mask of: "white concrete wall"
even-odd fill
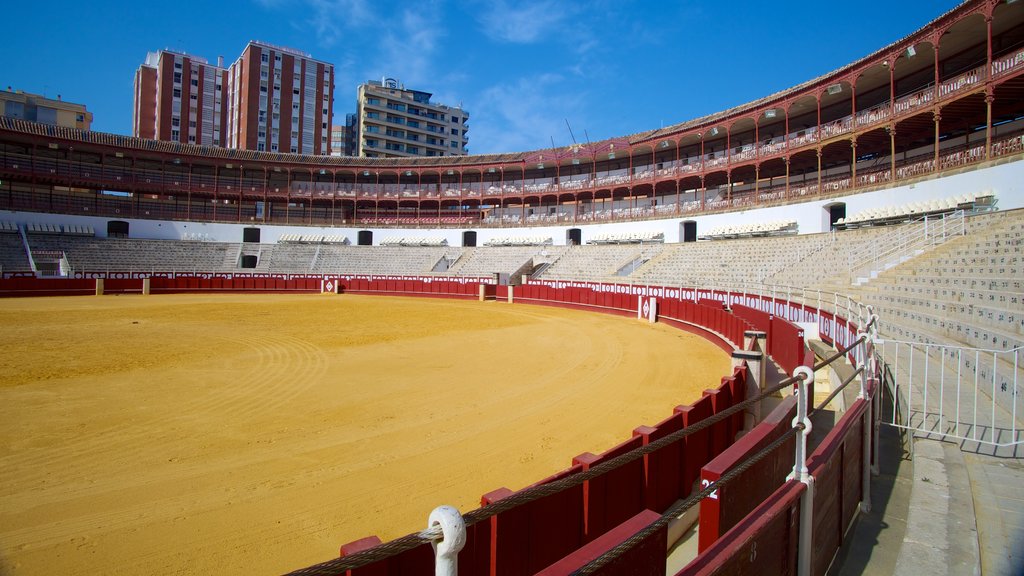
[[[969,192],[993,191],[997,197],[999,209],[1006,210],[1024,207],[1024,161],[1017,161],[987,168],[877,191],[783,206],[718,214],[645,221],[596,224],[511,228],[458,228],[424,229],[286,226],[265,224],[254,225],[122,219],[130,222],[130,236],[134,238],[177,239],[198,234],[212,241],[242,242],[242,229],[253,226],[261,228],[261,243],[276,243],[282,234],[344,234],[352,244],[356,244],[359,231],[365,229],[373,231],[375,245],[389,236],[442,236],[453,246],[461,246],[463,230],[477,231],[477,244],[481,246],[495,237],[510,236],[550,236],[556,245],[566,245],[567,230],[574,227],[580,228],[583,242],[587,243],[597,235],[636,232],[661,232],[666,242],[678,242],[681,236],[680,223],[686,220],[696,221],[698,234],[703,234],[716,227],[779,220],[796,220],[801,234],[818,233],[828,231],[828,214],[824,206],[838,202],[846,203],[848,216],[869,208],[948,198]],[[20,212],[0,211],[0,221],[12,221],[23,225],[31,222],[64,225],[91,225],[99,236],[106,236],[107,222],[115,218]]]

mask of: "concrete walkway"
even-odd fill
[[[1024,458],[1004,458],[964,452],[958,444],[914,437],[912,458],[905,439],[893,428],[884,426],[881,435],[881,474],[872,479],[872,511],[860,516],[846,544],[840,551],[829,573],[840,575],[975,575],[1024,576]]]

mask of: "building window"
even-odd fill
[[[172,140],[178,140],[180,137],[180,132],[177,130],[172,130],[171,132],[171,136]]]
[[[452,128],[451,130],[450,128],[450,133],[453,135],[458,135],[458,130],[454,128]]]
[[[175,127],[179,127],[180,125],[180,119],[176,117],[172,117],[171,122],[172,126]]]
[[[181,89],[179,88],[174,88],[172,93],[174,98],[180,98],[181,96]]]
[[[261,56],[261,62],[266,63],[270,62],[269,61],[269,57],[268,54],[264,53],[262,53]]]
[[[195,122],[197,121],[190,121],[189,123],[189,127],[192,128],[196,128],[197,123]]]
[[[180,62],[175,62],[174,67],[174,69],[179,70],[183,69],[182,68],[182,63]]]
[[[191,82],[191,86],[196,87],[198,87],[198,80],[196,79],[192,79]]]
[[[178,72],[175,72],[173,78],[173,82],[177,84],[180,84],[182,80],[182,73]]]

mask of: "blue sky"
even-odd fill
[[[411,3],[389,0],[289,0],[141,2],[59,0],[51,3],[16,2],[6,6],[0,65],[0,85],[85,104],[94,115],[94,130],[124,134],[131,132],[133,74],[148,52],[166,47],[229,63],[236,59],[250,38],[296,48],[335,65],[336,87],[334,106],[336,124],[355,108],[356,85],[370,79],[398,78],[408,87],[434,93],[434,101],[463,106],[470,112],[470,151],[476,153],[519,151],[572,144],[567,120],[578,142],[621,136],[689,120],[754,100],[829,72],[904,37],[959,3],[953,0],[909,0],[873,4],[848,0],[771,2],[746,1],[562,0],[425,0]]]

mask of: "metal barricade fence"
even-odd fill
[[[977,449],[985,445],[996,451],[1024,444],[1024,427],[1020,421],[1024,416],[1024,364],[1024,348],[1005,350],[990,350],[948,345],[892,340],[876,341],[876,353],[881,367],[886,391],[892,399],[892,406],[883,417],[883,423],[918,434],[962,441],[966,448]]]

